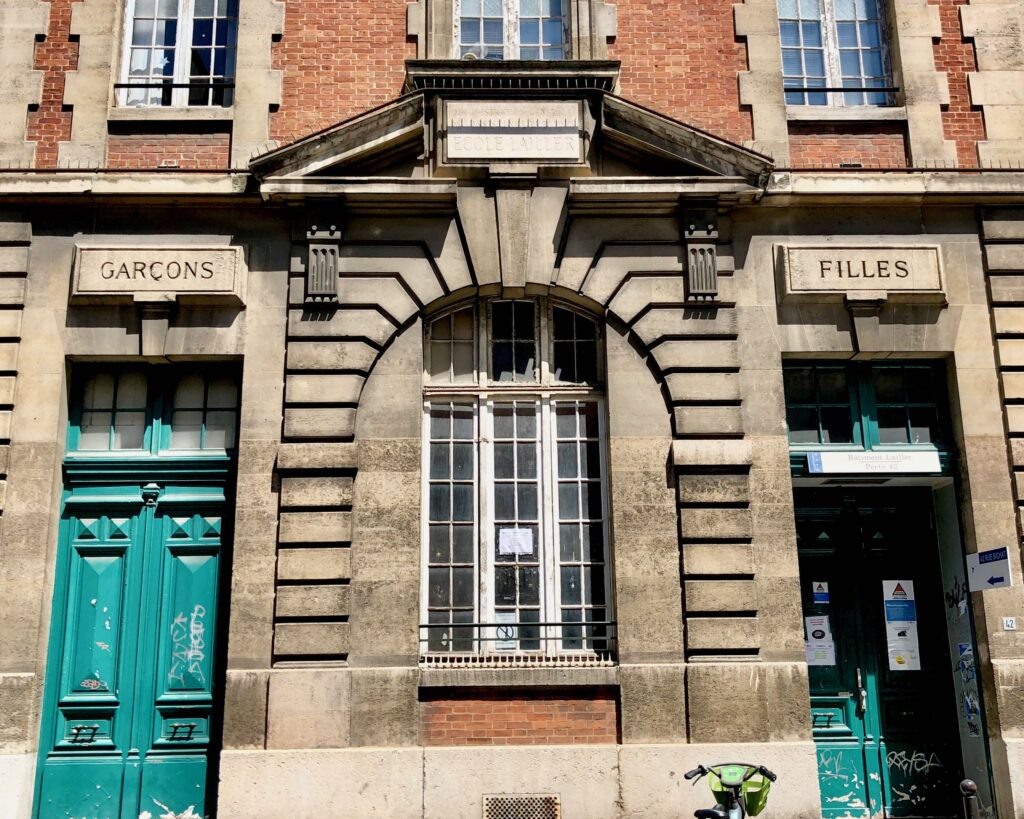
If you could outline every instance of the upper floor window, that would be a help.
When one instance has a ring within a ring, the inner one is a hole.
[[[80,455],[112,454],[131,455],[164,453],[169,454],[217,454],[235,448],[238,419],[238,387],[234,373],[221,367],[179,369],[138,367],[102,368],[87,367],[75,380],[70,419],[68,450]]]
[[[892,87],[889,65],[884,18],[880,0],[778,0],[784,83],[786,102],[791,105],[844,106],[883,106],[892,104],[892,93],[886,90],[870,91]]]
[[[457,0],[455,35],[460,57],[470,56],[488,60],[555,60],[568,58],[568,0]]]
[[[124,106],[229,106],[233,104],[238,14],[238,0],[131,0],[127,3],[124,49],[120,82],[117,86],[118,104]]]
[[[847,446],[855,448],[876,449],[890,447],[925,446],[935,449],[945,449],[947,437],[943,415],[944,380],[940,368],[930,364],[800,364],[786,365],[784,372],[785,401],[790,442],[793,447]]]
[[[516,656],[525,661],[550,661],[571,652],[575,662],[608,662],[614,639],[609,565],[604,406],[599,380],[601,371],[599,329],[594,319],[544,300],[490,300],[441,315],[429,323],[426,339],[424,418],[424,554],[422,647],[427,657],[443,655],[445,663],[455,662],[454,654]]]

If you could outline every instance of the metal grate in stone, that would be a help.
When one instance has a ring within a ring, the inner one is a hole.
[[[483,797],[483,819],[560,819],[561,815],[559,797],[555,795],[492,795]]]

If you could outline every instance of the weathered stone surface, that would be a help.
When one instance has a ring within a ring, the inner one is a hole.
[[[734,435],[742,435],[744,430],[743,414],[740,406],[685,406],[674,408],[675,430],[677,436]]]
[[[224,714],[224,737],[223,742],[225,750],[232,749],[263,749],[265,741],[267,710],[267,688],[269,672],[228,669],[226,676]]]
[[[357,447],[355,443],[289,443],[280,445],[278,456],[278,468],[282,470],[327,469],[356,469]]]
[[[341,748],[349,745],[349,730],[351,677],[349,670],[334,668],[311,669],[277,669],[269,673],[268,711],[266,749],[282,749]]]
[[[290,585],[278,587],[276,594],[276,616],[281,617],[331,617],[349,614],[349,585]]]
[[[285,400],[289,403],[328,403],[353,404],[358,401],[365,378],[358,375],[308,374],[286,376],[285,389]]]
[[[354,432],[356,410],[351,408],[286,408],[284,415],[284,433],[286,438],[326,438],[330,439],[351,438]]]
[[[686,623],[686,650],[706,652],[710,651],[728,654],[732,651],[756,649],[760,647],[761,641],[758,618],[753,617],[688,617]]]
[[[682,565],[685,575],[712,575],[753,574],[754,558],[752,545],[745,543],[688,543],[683,546]]]
[[[753,533],[751,513],[749,509],[723,508],[684,508],[679,509],[680,530],[682,537],[691,540],[738,539],[751,538]]]
[[[989,283],[991,291],[992,303],[996,305],[1001,304],[1019,304],[1024,303],[1024,276],[1009,275],[990,276]]]
[[[407,668],[388,668],[354,669],[352,674],[351,745],[356,746],[389,746],[398,747],[416,745],[419,741],[418,671],[415,667]]]
[[[320,580],[342,580],[351,578],[351,549],[335,547],[333,548],[282,548],[278,554],[277,577],[283,580],[309,581]]]
[[[736,373],[685,372],[681,373],[670,373],[664,378],[673,401],[738,401],[740,397],[740,379]]]
[[[707,340],[668,340],[654,348],[653,354],[662,369],[677,368],[731,368],[739,366],[738,347],[735,341]]]
[[[346,655],[349,650],[349,623],[328,622],[324,623],[279,623],[275,625],[274,652],[276,656],[323,655]]]
[[[988,269],[993,272],[1019,272],[1024,271],[1024,243],[1018,244],[990,244],[986,246],[986,259]]]
[[[294,370],[354,370],[368,372],[377,356],[377,351],[372,347],[360,341],[331,341],[301,342],[293,341],[288,343],[287,360],[288,368]]]
[[[731,503],[747,503],[750,499],[750,477],[746,474],[683,474],[677,476],[679,503],[690,504]]]
[[[280,501],[282,508],[294,507],[341,506],[350,506],[352,501],[353,478],[345,476],[313,476],[311,477],[282,477],[281,483]]]
[[[280,516],[279,533],[279,542],[283,544],[290,543],[346,542],[351,541],[352,530],[351,513],[343,511],[335,512],[315,511],[317,512],[282,512]]]
[[[751,442],[743,440],[685,440],[672,442],[672,463],[677,468],[737,466],[738,467],[749,466],[752,461]]]
[[[686,698],[684,682],[684,665],[680,664],[663,664],[623,665],[620,669],[620,683],[622,740],[623,744],[685,742],[686,734]]]
[[[753,580],[737,580],[702,579],[698,580],[687,580],[684,584],[686,612],[743,611],[754,611],[758,610],[757,583]]]

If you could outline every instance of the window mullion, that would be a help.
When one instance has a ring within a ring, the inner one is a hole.
[[[825,45],[826,81],[827,85],[834,88],[842,86],[842,77],[837,24],[834,4],[834,0],[822,0],[822,7],[823,41]],[[829,91],[827,96],[832,106],[841,106],[845,104],[845,95],[841,92]]]
[[[560,621],[558,604],[557,581],[558,548],[556,523],[558,515],[556,507],[555,489],[557,482],[555,460],[553,452],[554,426],[554,416],[551,396],[543,396],[541,400],[541,415],[539,428],[541,451],[541,469],[539,473],[541,484],[541,502],[540,506],[542,541],[548,547],[541,556],[544,587],[542,620],[546,622],[556,622]],[[560,648],[560,627],[550,626],[545,628],[545,653],[557,653]]]
[[[519,59],[519,27],[518,23],[519,11],[519,0],[503,0],[504,6],[504,16],[506,28],[504,40],[506,59]]]
[[[493,420],[491,412],[493,405],[487,395],[480,395],[477,404],[477,457],[478,481],[477,485],[478,515],[477,529],[478,535],[478,573],[477,578],[478,598],[476,607],[478,622],[491,623],[495,622],[493,577],[494,565],[493,556],[495,551],[494,536],[494,512],[491,500],[494,484],[493,455]],[[495,629],[479,629],[478,653],[486,653],[494,648]]]
[[[193,0],[180,0],[178,10],[178,22],[177,35],[174,52],[174,62],[173,83],[178,84],[184,84],[188,82],[193,23]],[[172,105],[176,107],[187,107],[190,88],[175,88],[172,92]]]

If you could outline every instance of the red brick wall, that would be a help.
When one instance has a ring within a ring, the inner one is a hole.
[[[790,167],[795,168],[838,168],[842,164],[859,164],[865,168],[907,167],[905,131],[902,123],[862,123],[853,122],[825,125],[820,123],[806,124],[790,123]]]
[[[63,100],[65,81],[65,72],[77,68],[79,43],[69,41],[69,35],[72,5],[79,0],[51,0],[49,22],[45,41],[36,44],[34,59],[34,69],[44,72],[39,110],[28,112],[26,140],[37,142],[35,160],[36,167],[52,168],[58,165],[58,142],[70,140],[72,113],[63,111]]]
[[[617,37],[609,49],[609,57],[621,60],[621,95],[631,100],[735,142],[752,139],[751,113],[739,106],[737,73],[747,69],[745,44],[736,39],[733,18],[733,3],[720,0],[616,0],[618,25]]]
[[[184,169],[227,169],[230,164],[230,135],[226,133],[212,134],[112,134],[108,137],[106,166],[113,169],[159,168],[164,163],[177,162],[169,166]]]
[[[981,110],[972,110],[968,88],[967,73],[977,70],[976,56],[972,42],[963,38],[958,11],[967,0],[928,0],[934,5],[938,5],[943,37],[933,45],[937,70],[947,72],[950,104],[942,113],[943,126],[945,138],[956,142],[958,165],[962,167],[978,167],[977,142],[985,139],[985,127]]]
[[[285,21],[282,39],[273,46],[273,65],[284,72],[280,110],[271,115],[270,134],[272,139],[287,142],[389,101],[400,94],[404,76],[404,60],[415,56],[415,43],[406,39],[406,0],[286,0]]]
[[[421,739],[425,746],[505,745],[543,745],[613,743],[618,742],[618,705],[615,690],[610,688],[590,688],[579,690],[549,690],[438,689],[421,695]]]

